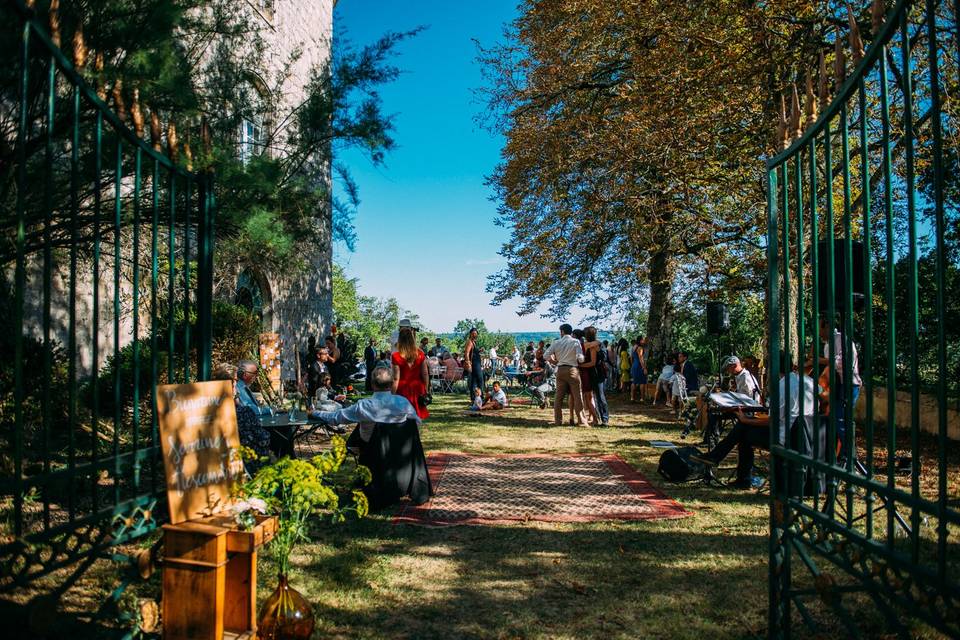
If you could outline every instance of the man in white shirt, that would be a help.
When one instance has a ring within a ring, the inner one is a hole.
[[[338,425],[359,423],[360,438],[368,443],[376,423],[402,424],[408,419],[413,419],[420,425],[420,419],[410,401],[403,397],[392,393],[393,374],[390,368],[378,366],[372,371],[371,382],[374,392],[372,397],[361,399],[354,405],[335,411],[317,411],[312,414],[329,425]]]
[[[710,466],[718,466],[734,447],[738,447],[738,459],[736,480],[732,486],[739,489],[750,489],[755,447],[769,449],[770,437],[770,420],[768,415],[748,415],[738,408],[736,424],[729,434],[723,438],[713,450],[702,456],[691,456],[692,459]],[[795,372],[791,371],[792,363],[784,358],[781,364],[781,378],[779,382],[779,403],[780,429],[779,442],[789,445],[789,435],[799,415],[801,377]],[[803,392],[803,425],[798,426],[812,439],[814,414],[814,403],[815,383],[811,377],[805,374],[802,378]],[[786,387],[788,383],[790,389],[788,410]]]
[[[560,339],[552,343],[544,353],[544,357],[557,365],[556,384],[556,394],[554,408],[556,426],[562,424],[563,401],[569,392],[575,420],[578,426],[584,425],[587,421],[583,413],[583,407],[581,385],[578,364],[585,360],[580,342],[572,337],[572,327],[566,323],[559,326]]]
[[[741,394],[747,395],[759,403],[761,396],[759,385],[752,373],[743,366],[739,358],[734,355],[730,355],[724,362],[722,369],[735,377],[736,391]]]
[[[850,339],[851,355],[850,361],[851,375],[850,387],[852,398],[852,403],[848,409],[846,402],[847,394],[847,383],[844,379],[844,335],[835,327],[832,336],[834,356],[832,364],[830,358],[830,324],[828,318],[821,316],[819,323],[819,336],[823,344],[823,353],[819,360],[820,367],[833,366],[836,372],[836,393],[837,437],[839,442],[845,446],[846,416],[852,414],[858,400],[862,384],[859,367],[857,347]]]
[[[760,403],[760,392],[758,383],[751,373],[742,366],[741,362],[737,356],[731,355],[725,359],[721,366],[721,371],[734,377],[736,384],[736,392],[747,396]],[[735,410],[728,408],[719,408],[714,404],[709,412],[704,442],[709,442],[711,436],[719,437],[720,422],[725,416],[721,414],[732,414]]]

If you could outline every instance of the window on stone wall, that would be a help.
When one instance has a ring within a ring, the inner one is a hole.
[[[265,143],[263,120],[258,117],[253,117],[249,119],[245,118],[241,120],[239,134],[238,157],[245,165],[254,155],[258,155],[263,152]]]
[[[234,304],[245,308],[258,318],[263,331],[274,331],[272,304],[272,293],[268,283],[261,274],[252,269],[244,269],[238,277],[234,295]]]

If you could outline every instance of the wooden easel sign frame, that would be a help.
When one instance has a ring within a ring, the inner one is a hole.
[[[176,524],[218,513],[231,504],[230,491],[232,484],[243,477],[244,469],[239,453],[240,443],[231,381],[211,381],[179,385],[162,385],[157,387],[156,397],[160,438],[163,456],[170,522]]]

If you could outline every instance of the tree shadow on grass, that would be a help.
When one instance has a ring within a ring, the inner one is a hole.
[[[765,564],[766,536],[759,534],[705,534],[678,530],[670,524],[604,523],[582,527],[534,527],[516,526],[428,528],[391,524],[377,518],[329,532],[336,551],[304,567],[304,580],[313,575],[335,575],[339,600],[352,600],[351,593],[370,589],[370,564],[381,563],[407,575],[384,573],[374,591],[386,595],[360,607],[339,607],[323,598],[316,604],[326,632],[336,637],[443,638],[556,637],[692,637],[708,634],[729,637],[760,637],[763,633],[766,609]],[[355,548],[371,549],[371,553],[356,553]],[[685,620],[684,628],[676,627],[677,620]]]

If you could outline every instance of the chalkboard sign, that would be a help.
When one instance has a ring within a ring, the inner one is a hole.
[[[158,386],[156,395],[160,438],[163,453],[170,521],[174,524],[217,513],[230,504],[230,486],[243,475],[243,466],[239,454],[239,439],[232,383],[228,381],[212,381],[191,384]]]

